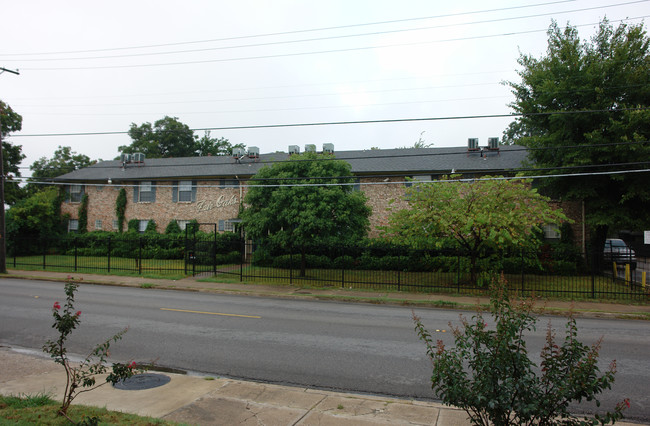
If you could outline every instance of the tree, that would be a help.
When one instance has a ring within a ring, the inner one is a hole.
[[[97,160],[92,160],[87,156],[83,154],[78,154],[68,146],[59,146],[52,158],[42,157],[34,162],[30,167],[32,176],[31,181],[40,181],[52,178],[95,164]],[[37,189],[37,185],[32,183],[27,185],[27,194],[33,194]]]
[[[292,155],[288,161],[283,161],[264,167],[258,171],[245,198],[246,207],[240,214],[243,228],[248,235],[254,238],[267,238],[286,247],[298,247],[301,251],[301,276],[305,275],[305,246],[313,244],[340,244],[353,243],[366,236],[369,226],[369,217],[371,210],[366,204],[366,196],[361,192],[353,190],[354,178],[351,177],[351,166],[346,162],[337,160],[330,154],[305,153],[301,155]]]
[[[54,238],[64,230],[60,212],[61,196],[57,188],[49,187],[17,202],[8,210],[6,218],[7,230],[7,238],[10,249],[19,249],[22,253],[41,248],[39,239],[43,237]]]
[[[649,173],[598,174],[615,170],[647,169],[650,156],[650,81],[650,69],[649,40],[642,24],[636,25],[621,24],[615,29],[605,20],[600,25],[597,33],[590,41],[582,42],[575,27],[568,26],[562,31],[554,21],[548,30],[548,51],[540,58],[522,54],[519,59],[521,82],[508,82],[516,99],[511,105],[515,112],[523,115],[515,120],[504,133],[504,140],[509,143],[515,142],[530,148],[529,157],[533,164],[549,174],[575,172],[591,172],[586,176],[565,177],[540,180],[540,191],[559,200],[582,200],[585,204],[586,220],[595,232],[592,238],[597,249],[603,245],[609,229],[624,229],[639,230],[650,221],[650,188],[647,184]]]
[[[225,138],[212,138],[210,135],[210,131],[205,131],[204,136],[197,141],[197,151],[199,156],[210,156],[208,155],[217,156],[232,155],[233,148],[245,148],[245,145],[241,143],[233,145]]]
[[[477,283],[477,261],[481,255],[492,249],[519,247],[528,243],[532,232],[545,224],[555,224],[568,219],[562,212],[551,208],[546,197],[542,196],[526,182],[518,180],[495,179],[470,182],[445,179],[441,182],[429,183],[415,183],[405,191],[409,208],[394,211],[389,218],[389,224],[384,230],[385,236],[397,242],[416,246],[423,244],[429,245],[432,240],[439,246],[450,240],[466,253],[470,259],[472,284]]]
[[[153,125],[148,122],[138,126],[134,123],[132,123],[128,133],[133,141],[131,145],[119,147],[120,152],[127,153],[133,153],[140,152],[151,158],[184,157],[197,156],[197,151],[196,138],[192,130],[187,125],[182,123],[175,117],[164,116],[164,118],[156,121]]]
[[[9,133],[22,130],[22,116],[12,110],[10,106],[0,100],[0,140],[2,140],[3,160],[3,170],[7,180],[5,183],[10,183],[9,185],[5,185],[4,192],[5,203],[11,205],[23,197],[23,193],[18,184],[12,181],[12,176],[21,177],[18,166],[25,156],[22,152],[22,147],[19,145],[13,145],[6,140]]]

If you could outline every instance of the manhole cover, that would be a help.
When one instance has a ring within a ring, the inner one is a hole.
[[[117,389],[126,390],[140,390],[149,389],[165,385],[172,379],[170,377],[162,374],[146,373],[142,374],[138,374],[119,382],[118,382],[113,386]]]

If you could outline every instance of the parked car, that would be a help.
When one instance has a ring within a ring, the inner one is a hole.
[[[618,265],[623,266],[629,264],[632,270],[636,269],[637,263],[635,251],[629,247],[627,245],[622,239],[607,239],[605,243],[604,252],[604,260],[609,263],[614,262]]]

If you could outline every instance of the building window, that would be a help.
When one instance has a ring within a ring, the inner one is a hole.
[[[181,231],[185,231],[185,230],[187,226],[191,221],[189,220],[176,220],[177,224],[178,224]]]
[[[222,232],[234,232],[234,224],[231,222],[227,220],[219,220],[218,225],[218,230]]]
[[[144,233],[146,230],[147,226],[149,222],[148,220],[140,220],[138,224],[139,228],[140,229],[138,229],[140,233]]]
[[[354,192],[361,191],[361,187],[360,178],[355,178],[354,180],[354,184],[352,187]]]
[[[114,230],[118,230],[119,226],[119,223],[117,219],[113,219],[112,224],[113,231]]]
[[[192,181],[180,181],[178,188],[178,202],[192,202]]]
[[[155,202],[155,186],[153,182],[149,181],[142,181],[138,186],[134,187],[134,200],[137,202]]]
[[[543,226],[544,236],[545,239],[555,240],[560,239],[561,235],[560,231],[558,226],[554,224],[547,224]]]
[[[68,222],[68,232],[78,232],[79,228],[79,223],[77,219],[69,219]]]
[[[102,220],[95,220],[95,229],[97,230],[101,230],[102,228]]]
[[[226,188],[238,188],[239,186],[239,181],[236,179],[221,179],[220,182],[220,187],[221,189]]]
[[[82,199],[84,191],[83,190],[83,186],[81,185],[70,185],[69,188],[69,201],[73,203],[80,203]]]

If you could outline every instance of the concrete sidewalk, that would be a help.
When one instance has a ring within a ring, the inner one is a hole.
[[[211,378],[164,373],[172,380],[163,386],[142,390],[122,390],[106,385],[78,397],[74,403],[94,406],[193,425],[379,425],[383,424],[400,425],[468,425],[464,411],[434,403],[355,394],[348,394],[219,378]],[[65,381],[64,368],[50,360],[25,351],[0,348],[0,395],[33,395],[47,392],[53,399],[62,400]]]

